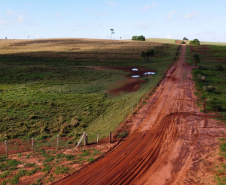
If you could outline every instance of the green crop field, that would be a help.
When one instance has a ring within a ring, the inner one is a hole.
[[[91,141],[98,132],[103,137],[108,135],[109,131],[113,131],[128,112],[127,110],[137,103],[142,95],[144,94],[157,83],[172,60],[176,51],[177,45],[166,45],[161,43],[143,42],[135,42],[100,40],[78,39],[52,39],[50,40],[0,40],[0,140],[14,138],[49,137],[59,134],[63,136],[73,137],[76,140],[85,130],[89,135]],[[96,70],[89,66],[130,66],[147,68],[156,70],[156,75],[141,78],[146,81],[138,91],[129,93],[121,93],[116,96],[109,93],[111,89],[118,86],[118,82],[126,79],[126,72],[121,70],[114,70],[110,69],[100,70]],[[155,47],[156,55],[150,60],[146,60],[141,64],[141,51]]]

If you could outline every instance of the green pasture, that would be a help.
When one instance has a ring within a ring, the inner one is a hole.
[[[138,60],[113,58],[105,61],[92,58],[88,58],[81,60],[75,60],[63,57],[57,54],[54,58],[46,57],[29,56],[25,55],[9,54],[0,55],[0,140],[15,138],[50,137],[56,135],[72,137],[76,141],[84,131],[88,133],[90,141],[94,140],[98,132],[102,138],[106,136],[117,127],[118,124],[122,121],[126,114],[130,113],[130,108],[138,102],[143,95],[156,85],[172,60],[177,49],[177,45],[168,45],[165,49],[158,52],[151,60],[147,60],[141,64],[142,59]],[[122,93],[117,96],[113,96],[107,92],[115,86],[115,83],[124,79],[125,72],[117,70],[95,70],[86,66],[128,66],[141,67],[155,69],[157,73],[153,76],[147,76],[143,78],[146,82],[139,91],[131,93]]]

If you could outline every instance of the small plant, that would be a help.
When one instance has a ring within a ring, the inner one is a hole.
[[[56,159],[66,158],[65,157],[66,155],[62,153],[60,153],[56,155]]]
[[[98,150],[96,148],[93,152],[93,156],[95,156],[99,154],[100,154],[102,153]]]
[[[89,157],[87,161],[89,162],[93,162],[95,159],[92,157],[90,157],[90,159]]]
[[[74,160],[76,157],[73,155],[66,155],[66,159],[67,161]]]
[[[33,167],[37,164],[33,163],[27,163],[26,162],[25,167]]]
[[[54,157],[52,156],[47,157],[44,161],[45,162],[50,162],[54,160]]]
[[[128,131],[124,131],[124,132],[119,133],[117,137],[120,138],[124,138],[128,135]]]
[[[12,159],[14,160],[9,160],[5,162],[7,163],[9,167],[16,167],[21,163],[19,161]]]
[[[0,175],[0,179],[4,179],[5,178],[11,174],[9,171],[6,171],[1,174]]]
[[[81,157],[85,157],[90,155],[90,151],[88,149],[86,150],[82,150],[82,154],[80,154]]]
[[[15,175],[14,175],[11,180],[10,183],[13,185],[20,183],[19,182],[19,176]]]
[[[32,154],[28,154],[26,157],[26,159],[29,159],[31,155]]]
[[[65,167],[61,165],[62,166],[57,166],[55,172],[56,175],[63,174],[67,174],[69,169],[68,167]]]

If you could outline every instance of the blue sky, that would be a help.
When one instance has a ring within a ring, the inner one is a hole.
[[[191,39],[197,38],[202,41],[211,41],[226,42],[226,0],[136,0],[0,0],[0,39],[7,37],[9,38],[24,39],[28,38],[32,39],[39,38],[88,38],[111,39],[110,31],[111,27],[115,30],[114,39],[129,39],[134,35],[143,35],[147,38],[168,38],[181,39],[185,36]]]

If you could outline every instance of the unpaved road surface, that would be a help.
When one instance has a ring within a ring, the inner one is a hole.
[[[134,133],[130,136],[113,150],[105,155],[105,157],[84,168],[79,172],[57,183],[67,185],[82,184],[80,185],[89,184],[101,185],[114,184],[144,184],[153,185],[176,184],[197,184],[192,181],[192,177],[188,176],[190,170],[200,170],[199,165],[208,152],[217,148],[217,141],[219,137],[224,137],[226,130],[224,126],[211,119],[199,110],[196,104],[196,97],[194,94],[194,84],[191,79],[191,67],[184,62],[186,49],[186,45],[182,45],[182,50],[180,60],[176,65],[169,70],[167,76],[162,82],[153,96],[148,100],[148,104],[139,110],[133,120],[133,124]]]

